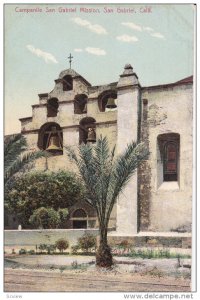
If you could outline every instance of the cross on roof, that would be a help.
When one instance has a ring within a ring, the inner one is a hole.
[[[70,69],[71,69],[71,65],[73,56],[72,57],[71,52],[69,57],[68,57],[70,65]]]

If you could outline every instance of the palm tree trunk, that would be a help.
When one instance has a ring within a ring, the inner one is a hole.
[[[107,226],[103,225],[100,225],[99,232],[100,230],[100,243],[96,253],[96,265],[100,267],[105,267],[107,268],[112,266],[113,265],[113,261],[112,257],[111,250],[107,243]]]

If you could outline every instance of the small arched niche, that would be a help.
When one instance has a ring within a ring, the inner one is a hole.
[[[74,101],[74,113],[77,114],[82,114],[87,113],[87,95],[83,94],[78,94],[80,95],[76,95]]]
[[[84,143],[86,143],[85,144],[89,142],[94,143],[96,142],[96,120],[94,118],[90,117],[86,117],[82,119],[79,124],[79,144]]]
[[[54,122],[50,122],[46,123],[40,128],[38,136],[38,145],[39,149],[48,151],[50,153],[53,155],[62,155],[63,153],[63,134],[60,125]]]
[[[64,76],[62,80],[63,86],[63,91],[68,91],[73,90],[73,79],[71,75],[67,75],[65,76]]]
[[[116,109],[117,106],[115,102],[115,99],[117,99],[117,92],[113,90],[108,90],[110,91],[105,91],[100,94],[98,98],[98,104],[100,112],[105,112],[108,104],[108,102],[112,102],[113,103],[113,107],[109,107],[109,110],[114,109]]]
[[[48,100],[47,105],[47,117],[56,117],[58,112],[58,106],[59,108],[58,99],[56,98],[52,98]]]

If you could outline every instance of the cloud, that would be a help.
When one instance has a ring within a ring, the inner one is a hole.
[[[143,32],[145,31],[153,37],[159,38],[161,39],[165,39],[164,35],[158,32],[154,32],[156,31],[152,28],[148,26],[141,26],[132,22],[122,22],[121,24],[133,30]],[[117,37],[118,40],[124,41],[128,42],[133,41],[135,40],[128,38],[128,36],[126,35],[124,35],[120,37]]]
[[[142,31],[142,27],[132,22],[122,22],[121,24],[134,30],[138,31]]]
[[[96,55],[106,55],[106,51],[102,49],[99,48],[87,47],[86,46],[85,51],[87,51],[89,53]]]
[[[74,17],[76,18],[71,18],[71,20],[75,23],[80,26],[85,27],[91,31],[92,31],[98,34],[107,34],[107,33],[106,29],[102,26],[98,24],[93,24],[90,22],[86,20],[82,19],[78,17]]]
[[[77,52],[83,52],[83,49],[79,48],[75,48],[74,51]]]
[[[130,36],[126,34],[119,36],[116,37],[117,40],[124,42],[137,42],[138,40],[138,38],[134,36]]]
[[[163,35],[160,33],[158,32],[154,32],[156,33],[151,33],[151,36],[162,39],[165,39],[164,35]]]
[[[50,62],[54,63],[58,63],[58,61],[56,59],[51,53],[45,52],[38,48],[36,48],[32,45],[26,45],[26,47],[29,51],[35,55],[44,59],[46,63],[50,63]]]
[[[154,29],[151,29],[153,28],[146,26],[148,27],[143,27],[143,30],[146,31],[154,31]]]

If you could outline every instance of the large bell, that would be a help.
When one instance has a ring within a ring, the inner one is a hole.
[[[117,107],[117,104],[116,106],[115,102],[113,98],[108,98],[107,105],[106,103],[106,108],[112,109]]]
[[[87,142],[91,142],[92,143],[96,142],[96,136],[95,129],[93,128],[88,128],[88,135]]]
[[[47,149],[46,147],[46,150],[52,153],[62,152],[63,150],[60,143],[59,136],[57,135],[53,135],[55,136],[51,136],[49,141],[49,145]]]
[[[87,113],[87,104],[85,104],[82,112],[85,113]]]

